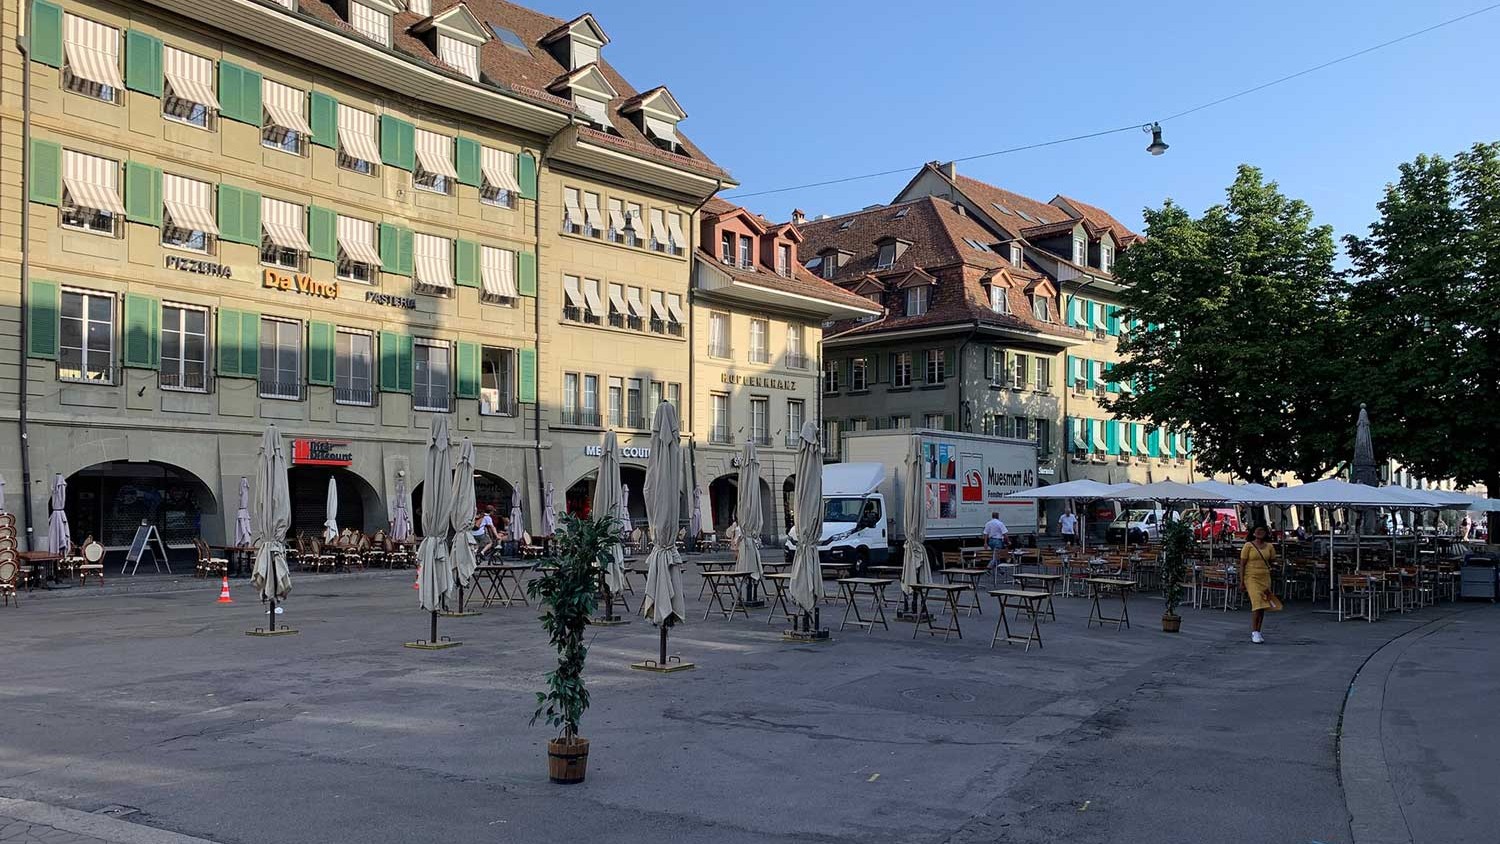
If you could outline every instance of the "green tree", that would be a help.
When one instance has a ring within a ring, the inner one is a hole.
[[[1303,202],[1286,196],[1255,167],[1241,165],[1224,201],[1195,218],[1170,200],[1145,212],[1146,240],[1122,254],[1114,272],[1124,286],[1125,318],[1137,326],[1119,343],[1124,362],[1113,370],[1113,379],[1134,385],[1109,404],[1114,414],[1192,433],[1198,466],[1264,484],[1276,473],[1292,472],[1308,481],[1322,476],[1351,448],[1355,410],[1346,408],[1337,360],[1345,315],[1343,292],[1333,269],[1335,246],[1330,227],[1314,225],[1312,210]]]
[[[1424,155],[1400,166],[1397,181],[1388,184],[1367,237],[1346,237],[1354,282],[1350,295],[1355,342],[1349,346],[1354,381],[1368,401],[1375,443],[1418,474],[1465,483],[1485,482],[1491,496],[1500,495],[1500,143],[1478,144],[1450,159]]]

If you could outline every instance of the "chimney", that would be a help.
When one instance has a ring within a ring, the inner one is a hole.
[[[805,213],[802,209],[798,208],[792,211],[791,222],[795,225],[800,225],[805,223],[807,218]]]
[[[939,169],[942,174],[943,175],[950,180],[956,179],[956,167],[955,162],[951,161],[944,164],[940,165]]]

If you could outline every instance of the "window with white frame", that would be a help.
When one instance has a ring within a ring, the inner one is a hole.
[[[1044,418],[1034,418],[1032,428],[1033,438],[1037,445],[1038,456],[1044,456],[1050,454],[1051,448],[1051,421]]]
[[[159,384],[163,389],[202,392],[207,390],[207,363],[208,353],[207,330],[207,310],[201,307],[164,303],[161,307],[161,335]]]
[[[661,291],[650,291],[649,296],[650,318],[649,328],[653,333],[662,334],[666,333],[669,315],[666,306],[665,294]]]
[[[624,284],[610,282],[607,286],[608,310],[608,321],[610,326],[624,328],[626,323],[627,307],[624,295]]]
[[[629,378],[626,383],[626,423],[629,428],[642,429],[648,427],[649,421],[645,415],[643,403],[644,395],[643,391],[644,383],[642,378]]]
[[[335,342],[335,401],[340,404],[369,406],[374,404],[374,339],[370,332],[340,328],[337,332]]]
[[[312,133],[306,115],[307,97],[304,91],[267,79],[262,79],[262,146],[298,156],[306,154],[307,142]]]
[[[911,417],[908,415],[893,415],[890,421],[890,427],[894,429],[905,430],[911,428]]]
[[[1024,259],[1022,245],[1018,242],[1012,242],[1010,246],[1010,263],[1014,266],[1019,267],[1023,265]]]
[[[739,239],[739,264],[742,269],[752,269],[755,263],[753,253],[754,239],[746,235],[741,235]]]
[[[373,7],[349,0],[349,23],[358,34],[382,46],[389,47],[391,43],[391,16]]]
[[[736,236],[733,232],[727,231],[721,232],[720,243],[720,262],[731,267],[735,264],[735,246]]]
[[[65,227],[111,237],[118,236],[126,212],[119,189],[120,165],[114,160],[68,150],[63,151],[63,194],[60,209],[61,224]]]
[[[709,315],[709,348],[708,352],[711,357],[726,359],[731,356],[730,333],[730,317],[728,313],[712,312]]]
[[[769,323],[768,319],[752,318],[750,322],[750,344],[749,357],[751,362],[758,363],[769,363]]]
[[[517,157],[515,153],[484,146],[481,152],[481,166],[482,182],[480,190],[480,201],[485,204],[506,208],[513,207],[515,197],[521,192],[517,175]]]
[[[676,212],[666,212],[665,219],[668,235],[668,240],[666,244],[667,251],[675,255],[683,255],[685,250],[686,240],[682,226],[683,214]]]
[[[258,394],[263,398],[301,400],[302,344],[302,327],[300,322],[262,317],[260,321]]]
[[[480,367],[480,413],[486,415],[514,415],[516,411],[516,349],[484,346],[481,350]]]
[[[1040,356],[1035,356],[1035,389],[1040,392],[1048,392],[1051,388],[1051,363],[1050,359]]]
[[[602,287],[600,279],[584,278],[582,282],[582,296],[587,308],[584,319],[586,323],[597,325],[601,324],[607,315],[607,310],[601,293]]]
[[[1100,267],[1101,271],[1107,273],[1111,272],[1113,261],[1113,248],[1107,240],[1101,240],[1100,247]]]
[[[447,412],[451,405],[451,385],[450,348],[446,342],[416,338],[414,342],[413,408],[420,411]]]
[[[839,420],[825,419],[823,423],[822,435],[825,454],[831,457],[838,457],[841,449],[840,429]]]
[[[786,364],[789,368],[806,369],[808,364],[805,348],[805,326],[795,323],[789,323],[787,327],[786,342]]]
[[[889,268],[894,265],[896,254],[896,244],[892,242],[880,244],[878,252],[876,266],[877,269],[884,269]]]
[[[581,379],[579,373],[565,372],[563,376],[562,393],[562,424],[578,424],[578,415],[580,404]]]
[[[452,263],[453,249],[452,241],[448,238],[418,232],[413,234],[413,247],[416,281],[429,293],[435,295],[450,295],[454,287],[453,267]]]
[[[299,272],[304,269],[306,256],[311,248],[306,236],[305,227],[306,217],[303,206],[262,196],[261,205],[262,228],[261,263],[269,266]]]
[[[339,279],[366,284],[374,283],[381,266],[380,256],[377,244],[377,228],[375,222],[339,215],[337,221],[337,246],[336,274]]]
[[[912,385],[913,371],[912,354],[909,350],[893,353],[891,380],[891,386],[897,388],[908,388]]]
[[[838,361],[831,359],[825,359],[823,363],[823,382],[822,387],[824,394],[834,394],[839,391],[840,379],[840,369]]]
[[[943,384],[946,380],[946,349],[931,349],[926,352],[926,384]]]
[[[669,293],[666,296],[666,306],[668,313],[668,334],[672,336],[681,337],[684,331],[685,315],[683,309],[681,294]]]
[[[120,34],[118,29],[65,12],[64,17],[64,59],[61,78],[63,87],[67,90],[109,103],[119,102],[124,83],[120,68]]]
[[[865,357],[855,357],[850,359],[850,376],[849,389],[855,392],[866,391],[868,387],[868,376],[869,360]]]
[[[218,234],[213,203],[213,187],[210,183],[169,174],[163,174],[163,222],[161,230],[161,241],[164,246],[200,253],[209,253]]]
[[[710,442],[725,444],[732,442],[732,437],[729,418],[730,396],[724,393],[711,393],[711,419]]]
[[[928,429],[939,430],[945,430],[945,414],[939,413],[929,413],[924,415],[923,422],[923,427]]]
[[[413,184],[416,189],[446,195],[451,193],[458,174],[454,162],[454,138],[420,129],[415,133],[416,164],[413,173]]]
[[[756,444],[762,446],[769,446],[771,442],[769,426],[769,397],[757,397],[750,398],[750,418],[751,436]]]
[[[801,400],[787,400],[787,421],[786,434],[787,444],[790,448],[795,444],[805,420],[805,403]]]
[[[929,308],[930,292],[930,285],[920,285],[907,289],[906,294],[906,316],[918,316],[926,314]]]
[[[649,247],[655,251],[667,251],[669,237],[666,230],[664,211],[658,208],[651,208],[649,214]]]
[[[648,389],[647,409],[652,415],[664,399],[664,382],[653,380],[649,382]]]
[[[164,88],[162,102],[163,115],[168,119],[205,129],[212,128],[214,118],[220,107],[214,88],[215,68],[212,60],[169,46],[163,46]]]
[[[479,63],[478,46],[438,32],[437,40],[438,56],[439,60],[463,73],[469,80],[479,81]]]
[[[992,283],[989,289],[991,310],[998,314],[1009,314],[1008,289],[1004,285],[997,283]]]
[[[1022,389],[1026,387],[1028,379],[1030,358],[1026,355],[1020,354],[1014,354],[1011,361],[1010,384],[1013,388]]]
[[[85,290],[64,289],[61,294],[59,321],[59,351],[57,373],[59,380],[114,384],[115,295]]]
[[[1075,233],[1073,237],[1073,262],[1081,266],[1087,265],[1087,241],[1084,235]]]
[[[1034,294],[1031,299],[1033,317],[1039,321],[1044,322],[1051,322],[1051,317],[1050,298],[1039,294]]]
[[[792,275],[792,269],[791,246],[788,244],[778,244],[776,248],[776,270],[778,274],[790,278]]]
[[[681,393],[682,384],[678,383],[668,383],[666,386],[666,393],[665,400],[677,410],[680,419],[682,410]]]
[[[373,175],[379,166],[380,154],[377,131],[377,116],[373,113],[339,103],[337,113],[337,127],[338,143],[336,162],[338,167],[365,175]]]
[[[599,376],[586,373],[582,378],[581,401],[580,411],[584,418],[579,424],[598,426],[600,422],[599,395]]]
[[[640,245],[646,220],[644,216],[643,206],[637,203],[626,202],[625,207],[626,222],[625,241],[626,245],[635,247]]]
[[[608,423],[611,426],[624,427],[624,379],[620,377],[609,377],[607,381]]]

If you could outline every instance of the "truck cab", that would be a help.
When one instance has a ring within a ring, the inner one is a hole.
[[[889,558],[890,517],[885,497],[878,489],[885,476],[885,465],[877,463],[843,463],[823,466],[823,522],[818,561],[850,564],[858,575],[869,565],[885,565]],[[794,523],[784,546],[787,561],[791,561],[796,549],[796,527]]]

